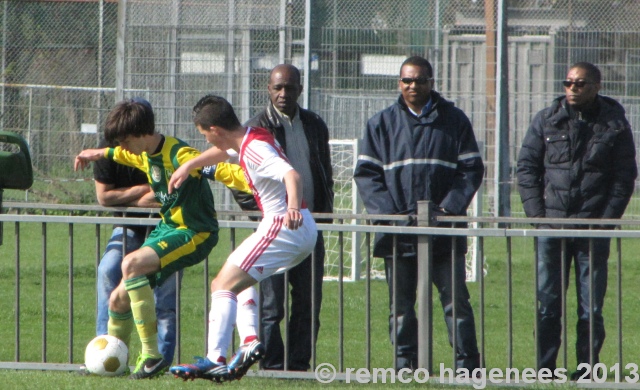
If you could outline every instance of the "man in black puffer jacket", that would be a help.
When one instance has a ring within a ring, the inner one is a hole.
[[[632,133],[623,108],[616,100],[597,94],[601,87],[601,73],[597,67],[587,62],[578,62],[570,68],[564,82],[565,96],[559,97],[535,116],[524,139],[517,163],[518,187],[526,216],[540,218],[621,218],[633,192],[637,171]],[[566,239],[565,269],[569,270],[571,259],[575,259],[576,281],[578,292],[578,316],[576,350],[578,364],[590,362],[589,339],[589,273],[594,277],[593,294],[594,364],[599,361],[599,354],[605,338],[604,322],[602,312],[607,283],[607,264],[610,246],[610,238],[593,239],[593,269],[589,270],[589,238],[572,237]],[[556,369],[556,360],[561,342],[561,264],[561,238],[539,237],[538,242],[538,296],[539,306],[538,338],[538,368]],[[552,224],[541,224],[541,228],[560,228]],[[574,372],[572,379],[578,378],[584,372]]]

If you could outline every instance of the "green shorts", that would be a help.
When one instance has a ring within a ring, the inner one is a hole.
[[[149,275],[150,283],[152,287],[161,285],[169,276],[176,272],[185,268],[199,263],[207,257],[218,241],[218,236],[217,232],[198,232],[188,229],[176,229],[161,223],[150,234],[141,247],[148,247],[154,250],[160,259],[160,271],[154,275]]]

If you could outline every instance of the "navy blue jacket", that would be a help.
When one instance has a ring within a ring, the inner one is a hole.
[[[614,99],[598,95],[596,107],[582,117],[568,107],[564,96],[556,98],[551,105],[536,114],[526,134],[518,158],[517,168],[518,188],[527,217],[570,218],[621,218],[633,192],[637,173],[634,145],[630,126],[625,116],[625,109]]]
[[[418,200],[431,200],[436,207],[441,207],[455,215],[464,215],[483,178],[484,168],[470,121],[465,114],[451,102],[444,99],[433,90],[431,97],[433,103],[429,111],[418,117],[412,115],[401,95],[396,103],[373,116],[368,122],[364,136],[360,143],[360,152],[354,174],[354,178],[368,214],[389,214],[416,215]],[[388,234],[376,234],[373,256],[382,257],[392,254]],[[414,242],[415,237],[407,236],[400,239]]]

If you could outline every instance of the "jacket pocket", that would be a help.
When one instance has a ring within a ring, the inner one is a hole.
[[[570,144],[568,134],[553,134],[545,137],[546,145],[546,155],[549,163],[554,164],[562,163],[570,161],[571,154],[570,151]]]
[[[621,130],[611,130],[606,132],[595,133],[588,144],[587,156],[585,163],[589,166],[601,171],[609,167],[612,161],[612,152],[617,135],[619,134]]]

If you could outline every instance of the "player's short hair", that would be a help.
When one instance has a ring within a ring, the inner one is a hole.
[[[139,137],[146,135],[153,135],[155,131],[155,120],[153,110],[150,103],[142,98],[135,98],[118,102],[112,110],[108,114],[105,125],[104,135],[107,142],[112,143],[122,140],[129,136]]]
[[[426,70],[427,70],[428,76],[429,77],[433,77],[433,70],[432,66],[428,60],[420,56],[411,56],[404,60],[401,66],[400,71],[401,73],[403,67],[406,65],[411,65],[420,67]]]
[[[195,125],[199,125],[204,129],[208,129],[213,126],[220,127],[227,130],[232,130],[241,125],[230,103],[225,99],[219,96],[213,95],[206,95],[199,100],[193,108],[193,120]]]
[[[588,62],[582,61],[583,62],[578,62],[572,65],[570,69],[578,68],[586,71],[588,76],[592,82],[597,83],[601,83],[601,72],[598,67],[593,64]]]

